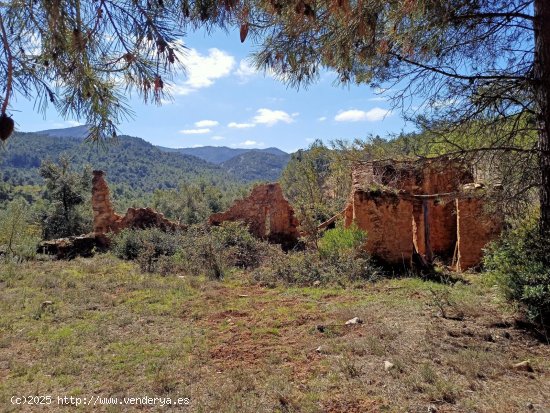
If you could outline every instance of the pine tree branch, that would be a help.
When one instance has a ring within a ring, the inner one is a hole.
[[[409,59],[397,53],[393,52],[389,52],[388,54],[393,57],[399,60],[416,67],[422,69],[445,76],[451,78],[462,80],[474,81],[477,80],[512,80],[529,81],[533,81],[533,79],[525,76],[496,75],[467,75],[456,73],[449,72],[440,68],[428,65],[418,62]]]
[[[4,22],[1,12],[0,14],[0,26],[4,51],[6,55],[7,62],[6,85],[6,90],[0,113],[5,114],[8,107],[10,97],[11,97],[12,88],[13,80],[13,57],[4,24]]]

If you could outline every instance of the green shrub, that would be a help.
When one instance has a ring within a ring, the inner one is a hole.
[[[165,232],[155,228],[141,230],[137,229],[124,229],[112,238],[112,250],[115,255],[122,259],[129,260],[137,260],[142,270],[146,272],[156,272],[159,257],[175,255],[181,239],[181,234],[177,232]]]
[[[351,254],[343,255],[338,259],[325,260],[317,252],[312,250],[284,252],[280,250],[273,250],[264,260],[263,265],[253,272],[253,279],[262,284],[273,285],[279,283],[298,285],[311,285],[317,282],[324,284],[343,284],[361,281],[373,281],[380,276],[379,270],[370,260],[366,254],[357,255]]]
[[[366,232],[362,230],[354,223],[347,228],[339,227],[326,231],[320,239],[318,243],[318,248],[321,258],[326,259],[339,259],[340,257],[357,254],[360,254],[367,237]]]
[[[4,211],[0,211],[0,253],[4,254],[5,258],[22,260],[35,258],[38,242],[39,244],[41,230],[39,226],[33,222],[31,215],[29,204],[22,198],[17,198],[9,203]]]
[[[245,224],[233,222],[227,222],[220,226],[196,225],[190,226],[182,237],[178,258],[184,260],[188,266],[187,270],[194,274],[204,274],[213,279],[222,279],[228,269],[235,267],[242,268],[254,268],[260,265],[269,248],[268,244],[253,237],[248,231]]]
[[[188,229],[182,238],[179,252],[183,261],[188,265],[187,269],[191,274],[198,275],[203,274],[212,279],[220,279],[224,277],[225,273],[229,266],[228,257],[229,253],[219,240],[214,235],[212,229],[207,225],[192,225]]]
[[[493,273],[502,285],[508,298],[517,301],[523,305],[530,320],[541,325],[545,328],[550,327],[550,267],[549,258],[545,252],[550,241],[542,238],[538,230],[537,217],[533,215],[517,225],[498,241],[490,245],[486,253],[484,262],[487,270]]]
[[[268,248],[268,244],[254,237],[248,230],[247,226],[240,222],[225,222],[220,226],[211,228],[214,240],[223,248],[226,250],[226,256],[229,265],[241,268],[256,268],[262,261]]]

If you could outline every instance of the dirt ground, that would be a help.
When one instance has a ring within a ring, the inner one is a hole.
[[[347,287],[266,288],[253,284],[245,273],[234,273],[222,281],[210,281],[199,277],[142,275],[134,265],[105,256],[68,262],[35,263],[0,267],[0,410],[5,411],[69,411],[68,406],[16,406],[9,400],[15,395],[62,395],[108,397],[136,396],[188,397],[191,403],[184,407],[96,405],[71,407],[77,411],[308,412],[550,412],[550,345],[523,328],[515,310],[507,305],[491,282],[475,275],[449,286],[413,278],[394,279]],[[359,317],[363,323],[344,325],[352,317]]]

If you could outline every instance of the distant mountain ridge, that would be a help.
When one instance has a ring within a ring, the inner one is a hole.
[[[211,147],[174,149],[158,147],[140,138],[122,135],[113,143],[108,143],[105,150],[91,143],[83,142],[88,135],[88,126],[82,125],[63,129],[55,129],[29,133],[17,132],[9,140],[4,151],[0,151],[0,180],[18,185],[33,184],[40,182],[39,169],[41,162],[47,159],[57,160],[62,153],[69,157],[76,169],[88,164],[95,169],[102,169],[106,171],[110,182],[126,185],[132,188],[147,192],[165,188],[175,188],[182,180],[203,177],[239,182],[266,181],[273,181],[278,179],[290,156],[277,148],[257,149],[242,149],[222,147]],[[197,148],[203,150],[197,154]]]
[[[252,150],[233,157],[220,164],[222,168],[240,180],[247,181],[265,180],[272,181],[278,180],[283,170],[286,166],[290,159],[290,155],[283,152],[283,155],[279,155],[269,152]]]
[[[264,149],[233,148],[222,146],[200,146],[202,147],[186,148],[169,148],[159,147],[159,149],[169,152],[176,152],[194,156],[215,164],[220,164],[242,154],[255,151],[271,154],[278,156],[287,156],[287,153],[277,148],[272,147]]]
[[[84,139],[88,136],[89,132],[89,126],[85,125],[79,125],[79,126],[57,129],[52,129],[34,132],[35,134],[48,136],[55,137],[63,137],[80,139]]]

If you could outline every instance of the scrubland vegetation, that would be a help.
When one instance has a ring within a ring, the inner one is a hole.
[[[7,411],[20,411],[8,401],[13,394],[131,396],[190,397],[190,411],[256,412],[261,411],[296,412],[488,412],[547,411],[550,397],[550,349],[548,342],[549,274],[536,232],[536,214],[510,221],[507,234],[488,248],[483,273],[456,274],[442,267],[429,274],[384,269],[360,248],[368,235],[356,227],[337,227],[305,238],[296,249],[288,251],[254,238],[240,222],[211,227],[204,224],[206,215],[226,205],[225,196],[216,189],[188,183],[176,191],[154,193],[155,206],[190,226],[185,231],[165,232],[156,229],[124,230],[112,237],[111,251],[69,261],[58,261],[36,253],[36,242],[55,229],[69,235],[86,226],[87,187],[81,183],[82,173],[48,163],[43,200],[30,204],[19,196],[4,204],[0,219],[2,253],[0,269],[0,402]],[[304,222],[318,222],[341,208],[342,199],[324,190],[341,170],[342,154],[317,145],[313,151],[300,154],[302,172],[293,171],[295,158],[284,173],[285,189]],[[312,198],[291,183],[317,189]],[[101,406],[102,411],[129,411],[130,407]],[[310,181],[288,179],[292,176],[309,176]],[[48,407],[48,412],[65,409],[58,405]],[[63,202],[62,194],[70,194],[71,203]],[[325,162],[314,161],[320,153]],[[346,325],[355,316],[360,321]]]
[[[292,412],[426,412],[430,408],[444,412],[494,412],[545,411],[550,394],[550,348],[518,323],[516,309],[505,301],[490,276],[471,275],[450,284],[432,282],[413,277],[371,280],[348,279],[315,284],[306,270],[317,271],[310,253],[291,253],[285,274],[262,271],[268,263],[239,263],[240,267],[256,267],[253,271],[235,266],[223,267],[223,279],[211,268],[180,267],[164,275],[160,259],[154,272],[143,272],[141,260],[126,262],[109,253],[68,262],[41,260],[2,264],[0,271],[0,348],[0,399],[4,411],[21,411],[8,400],[14,394],[29,394],[127,396],[157,396],[190,397],[190,411],[250,412],[267,411]],[[102,406],[101,411],[128,411],[132,409]],[[344,325],[352,317],[362,318],[363,324]],[[229,257],[236,264],[240,244]],[[68,407],[50,406],[47,411],[63,410]]]

